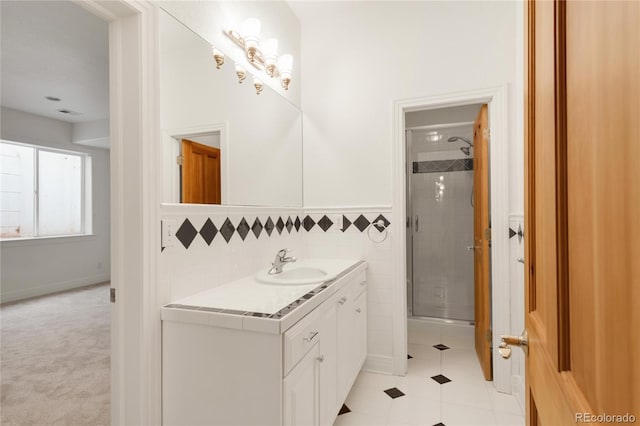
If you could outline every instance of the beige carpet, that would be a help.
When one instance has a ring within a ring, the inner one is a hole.
[[[110,312],[108,283],[92,286],[0,306],[0,356],[1,368],[0,424],[5,425],[105,425],[110,423]]]

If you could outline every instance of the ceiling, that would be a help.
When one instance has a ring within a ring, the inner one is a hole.
[[[108,91],[109,68],[108,63],[108,24],[77,5],[67,1],[11,1],[1,0],[0,4],[1,12],[1,106],[73,123],[84,122],[108,118],[109,114]],[[45,99],[46,95],[61,98],[56,102]],[[65,114],[57,110],[66,110],[74,112]]]

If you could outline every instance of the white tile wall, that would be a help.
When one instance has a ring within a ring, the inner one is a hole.
[[[524,329],[524,283],[525,273],[524,264],[520,263],[517,259],[524,259],[524,238],[520,239],[518,235],[511,237],[509,242],[510,252],[509,266],[510,272],[511,319],[511,328],[510,333],[513,335],[519,335]],[[524,374],[525,372],[525,360],[524,353],[520,350],[514,350],[512,353],[512,384],[513,392],[521,406],[524,410],[525,402]],[[517,232],[520,228],[524,233],[524,218],[522,214],[510,214],[509,227]]]
[[[305,257],[304,236],[305,232],[301,226],[299,233],[293,228],[291,233],[284,229],[281,235],[275,228],[269,237],[264,229],[257,240],[251,229],[243,242],[237,231],[227,243],[219,232],[209,246],[198,234],[187,250],[176,238],[174,245],[166,248],[162,251],[159,274],[160,288],[160,303],[164,304],[193,294],[252,274],[270,264],[279,249],[288,248],[293,250],[292,256]],[[302,216],[302,209],[268,209],[252,207],[232,208],[218,207],[208,210],[213,213],[207,214],[205,208],[198,208],[195,213],[189,206],[163,206],[161,220],[174,219],[178,227],[187,217],[198,231],[207,219],[211,218],[218,230],[227,216],[236,227],[243,217],[252,225],[256,216],[260,218],[263,225],[269,215],[275,223],[281,215],[285,221],[288,216]]]

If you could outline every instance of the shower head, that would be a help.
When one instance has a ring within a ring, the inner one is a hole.
[[[464,147],[460,147],[460,149],[465,155],[470,156],[470,151],[471,147],[469,146],[462,146]]]
[[[454,136],[449,138],[448,137],[448,142],[454,142],[460,140],[466,143],[470,146],[473,146],[473,144],[466,138],[458,136]]]

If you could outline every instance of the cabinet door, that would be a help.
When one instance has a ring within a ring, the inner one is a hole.
[[[321,340],[318,342],[320,350],[320,357],[321,361],[319,366],[320,384],[320,425],[332,425],[339,409],[338,403],[337,384],[337,366],[336,323],[336,306],[332,303],[325,313],[321,316]]]
[[[337,368],[338,398],[340,402],[345,400],[353,383],[353,353],[355,332],[353,302],[350,298],[349,290],[351,286],[347,286],[338,295],[337,302]]]
[[[319,345],[317,342],[314,346],[288,375],[284,380],[284,425],[296,426],[299,425],[319,425],[319,419]]]
[[[354,305],[355,319],[355,337],[354,341],[355,345],[355,363],[354,367],[355,371],[359,371],[362,367],[365,361],[367,353],[367,306],[366,302],[367,294],[365,291],[359,295],[355,301]]]

